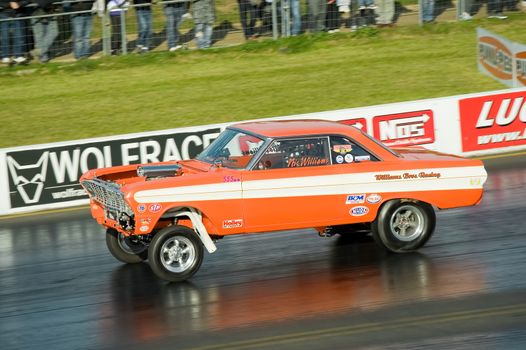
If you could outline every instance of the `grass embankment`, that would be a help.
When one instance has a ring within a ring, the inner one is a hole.
[[[499,89],[504,86],[477,72],[475,27],[479,25],[517,41],[526,43],[526,35],[523,29],[526,24],[523,14],[517,14],[507,21],[480,20],[469,23],[448,23],[419,27],[415,26],[383,30],[367,29],[353,33],[296,37],[278,41],[253,42],[233,48],[185,52],[174,54],[163,52],[139,56],[115,57],[72,63],[52,63],[48,65],[0,69],[0,81],[4,91],[0,96],[0,147],[4,147],[171,128],[177,127],[328,110]]]

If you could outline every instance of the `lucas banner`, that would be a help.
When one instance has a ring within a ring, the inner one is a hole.
[[[526,91],[520,91],[501,94],[495,94],[478,97],[468,98],[459,100],[460,125],[462,136],[462,151],[467,152],[501,148],[526,145]]]

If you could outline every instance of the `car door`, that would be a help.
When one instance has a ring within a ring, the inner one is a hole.
[[[320,186],[319,180],[330,174],[331,161],[327,136],[276,140],[270,145],[252,170],[245,171],[243,175],[242,190],[244,213],[246,225],[249,231],[275,230],[303,227],[312,227],[330,220],[333,215],[331,209],[333,205],[329,186]]]

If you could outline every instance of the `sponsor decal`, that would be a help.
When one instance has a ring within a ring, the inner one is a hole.
[[[333,146],[333,150],[335,153],[339,153],[343,155],[352,151],[352,145],[335,145]]]
[[[520,92],[508,93],[463,99],[459,101],[460,120],[462,140],[462,150],[465,152],[499,148],[513,146],[526,145],[526,92],[522,91]]]
[[[373,136],[388,146],[403,146],[427,144],[433,143],[435,139],[434,122],[432,110],[422,110],[402,113],[378,116],[373,117]]]
[[[344,157],[341,155],[337,155],[335,159],[338,164],[342,164],[344,161]]]
[[[475,186],[477,187],[482,185],[482,179],[478,178],[471,178],[470,180],[470,184],[471,186]]]
[[[354,118],[350,119],[341,120],[338,122],[345,124],[350,125],[359,129],[365,132],[369,132],[367,130],[367,123],[365,118]]]
[[[147,232],[149,230],[149,226],[144,225],[142,226],[141,226],[139,230],[142,232]]]
[[[143,218],[141,219],[140,220],[140,224],[143,225],[149,225],[151,222],[151,218]]]
[[[241,180],[241,179],[231,175],[227,176],[224,176],[224,180],[222,181],[227,182],[240,182]]]
[[[123,165],[187,159],[193,158],[214,140],[220,132],[220,128],[212,128],[201,131],[145,136],[107,141],[79,143],[70,145],[6,152],[6,165],[8,177],[10,208],[19,208],[89,198],[78,182],[81,175],[88,170],[92,169]]]
[[[382,199],[382,197],[378,194],[371,194],[367,196],[366,201],[371,204],[374,204],[379,203]]]
[[[149,212],[153,213],[157,213],[158,212],[162,209],[162,205],[158,203],[152,203],[154,204],[150,204],[148,208]]]
[[[137,211],[140,213],[144,213],[146,210],[146,205],[144,204],[139,204],[137,207]]]
[[[504,41],[496,36],[478,36],[478,58],[479,62],[486,70],[492,76],[500,80],[511,80],[513,73],[512,64],[513,56],[510,49],[509,49]]]
[[[368,155],[364,155],[362,156],[354,156],[354,160],[357,162],[366,161],[370,161],[371,159],[372,158]]]
[[[346,154],[344,157],[346,163],[352,163],[354,159],[353,155],[351,154]]]
[[[408,172],[401,174],[378,174],[374,175],[377,181],[394,180],[418,179],[435,178],[437,179],[441,177],[441,173],[430,172],[426,172],[422,171],[423,172],[415,173],[406,173]]]
[[[352,195],[348,195],[346,199],[346,204],[360,204],[364,203],[365,199],[365,194],[350,194]]]
[[[357,207],[353,207],[349,212],[352,216],[363,216],[367,214],[368,214],[369,210],[366,206],[355,206]]]
[[[243,227],[243,220],[241,219],[228,219],[223,221],[223,228],[227,229],[234,228],[238,228]]]
[[[328,160],[325,158],[306,156],[305,157],[295,158],[289,158],[288,161],[288,167],[302,167],[313,166],[324,165],[328,164]]]

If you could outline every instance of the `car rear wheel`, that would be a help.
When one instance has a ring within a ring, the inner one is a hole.
[[[196,233],[188,227],[176,225],[165,228],[157,233],[152,240],[149,249],[149,261],[151,268],[156,275],[165,280],[172,282],[177,282],[186,280],[195,274],[201,265],[203,258],[203,246]]]
[[[106,244],[111,254],[120,261],[126,263],[140,263],[148,258],[148,246],[134,237],[125,236],[125,235],[113,229],[107,229],[106,234]]]
[[[373,237],[377,244],[388,251],[399,253],[410,252],[417,250],[427,242],[434,232],[436,219],[432,206],[426,203],[402,200],[393,200],[384,204],[380,210],[376,219],[372,225],[372,231]]]

